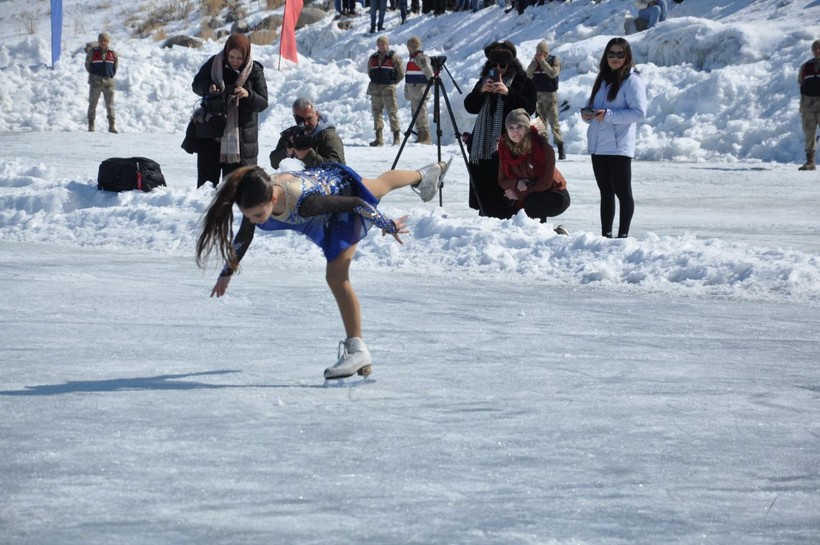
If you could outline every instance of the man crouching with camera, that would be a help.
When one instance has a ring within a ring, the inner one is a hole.
[[[333,125],[325,115],[319,113],[315,106],[314,102],[311,98],[301,97],[295,100],[292,106],[292,111],[296,125],[282,131],[279,141],[274,151],[270,153],[271,164],[274,169],[278,169],[281,161],[287,158],[297,158],[307,167],[312,167],[322,163],[331,162],[345,164],[343,144]]]

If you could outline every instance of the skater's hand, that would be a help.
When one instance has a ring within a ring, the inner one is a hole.
[[[410,232],[407,225],[405,222],[408,216],[404,216],[396,220],[392,220],[396,227],[396,233],[390,233],[393,238],[401,244],[403,244],[403,242],[399,236],[401,234],[406,234]],[[389,233],[384,230],[382,230],[382,237]]]
[[[210,297],[215,297],[220,298],[226,291],[231,278],[230,276],[220,276],[217,281],[211,292]]]

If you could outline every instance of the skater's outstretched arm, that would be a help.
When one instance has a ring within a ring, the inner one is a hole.
[[[299,207],[299,216],[308,217],[330,213],[345,212],[351,212],[361,216],[373,222],[377,227],[381,229],[383,234],[391,234],[399,243],[403,243],[398,235],[408,232],[404,221],[406,217],[403,217],[397,221],[391,219],[384,215],[374,206],[359,197],[349,196],[315,194],[306,197]]]
[[[236,257],[236,261],[237,265],[244,255],[253,239],[255,227],[244,215],[240,227],[233,241],[233,246]],[[236,271],[229,264],[225,264],[216,283],[211,292],[211,297],[221,297],[226,291],[232,275]]]

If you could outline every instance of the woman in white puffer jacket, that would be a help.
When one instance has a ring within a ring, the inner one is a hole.
[[[592,157],[592,166],[601,195],[600,213],[603,237],[611,238],[616,196],[620,206],[619,238],[627,238],[634,209],[631,185],[631,163],[635,150],[636,124],[645,119],[647,108],[645,84],[635,66],[629,42],[622,38],[613,38],[607,45],[599,64],[600,70],[592,89],[586,108],[582,110],[582,119],[589,124],[587,134],[588,150]]]

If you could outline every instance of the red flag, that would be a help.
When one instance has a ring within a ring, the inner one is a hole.
[[[297,48],[295,34],[295,27],[303,5],[303,0],[286,0],[280,40],[280,56],[292,61],[298,64]]]

